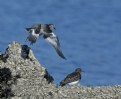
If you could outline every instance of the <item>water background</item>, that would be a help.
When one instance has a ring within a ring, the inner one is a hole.
[[[0,49],[3,53],[7,45],[12,41],[19,41],[20,43],[29,45],[33,51],[35,55],[39,61],[44,67],[48,69],[49,73],[53,76],[55,80],[54,82],[57,84],[69,73],[74,71],[78,67],[80,67],[86,72],[82,74],[81,85],[91,85],[95,86],[102,85],[114,85],[121,84],[121,0],[13,0],[7,1],[9,0],[5,0],[0,2]],[[25,40],[28,34],[24,28],[29,27],[35,23],[51,23],[55,24],[56,28],[55,32],[58,36],[60,40],[62,50],[68,61],[62,59],[57,55],[55,51],[42,37],[32,46],[27,42]]]

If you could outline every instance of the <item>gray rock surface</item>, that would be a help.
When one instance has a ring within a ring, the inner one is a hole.
[[[120,85],[114,86],[98,86],[96,87],[76,85],[72,86],[67,86],[61,87],[56,85],[52,83],[48,83],[47,79],[50,77],[50,73],[46,80],[45,78],[46,70],[43,66],[42,68],[42,66],[34,56],[34,55],[31,49],[29,52],[29,57],[25,59],[26,58],[22,58],[22,47],[20,43],[16,42],[13,42],[9,44],[6,52],[8,55],[6,63],[5,61],[3,61],[0,57],[0,98],[3,99],[7,99],[5,98],[12,99],[121,99],[121,87]],[[11,74],[10,72],[11,70]]]

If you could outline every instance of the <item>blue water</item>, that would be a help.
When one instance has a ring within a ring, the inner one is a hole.
[[[91,85],[95,86],[100,85],[114,85],[121,84],[121,26],[121,0],[33,0],[13,0],[5,2],[5,0],[0,3],[0,51],[4,51],[10,41],[18,41],[24,44],[28,44],[32,49],[35,55],[40,62],[44,67],[48,69],[49,73],[53,76],[55,80],[54,82],[57,84],[69,73],[75,70],[75,68],[80,67],[85,71],[82,75],[81,85]],[[61,48],[64,54],[67,58],[67,61],[62,59],[57,55],[55,51],[42,37],[32,46],[27,42],[25,40],[28,34],[24,28],[29,27],[34,23],[51,23],[55,24],[56,28],[55,32],[59,37],[61,45]]]

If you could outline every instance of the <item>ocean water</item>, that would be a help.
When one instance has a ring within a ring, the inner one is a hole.
[[[12,0],[8,2],[4,1],[0,2],[0,49],[3,53],[7,45],[12,41],[19,41],[20,43],[29,45],[33,51],[38,60],[44,67],[48,69],[49,73],[55,78],[54,82],[57,84],[69,73],[73,72],[77,67],[81,67],[85,71],[82,75],[82,78],[80,84],[85,85],[97,86],[99,85],[103,86],[104,85],[114,85],[121,84],[121,76],[120,78],[121,72],[121,0],[34,0],[36,1],[30,0]],[[24,28],[29,27],[35,23],[51,23],[55,24],[56,28],[55,32],[58,36],[61,44],[61,48],[65,56],[66,56],[67,60],[63,60],[58,56],[53,48],[41,37],[34,45],[30,45],[29,42],[25,42],[26,38],[28,34]]]

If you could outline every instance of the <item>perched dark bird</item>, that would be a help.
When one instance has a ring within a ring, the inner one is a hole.
[[[77,68],[76,70],[75,68],[75,71],[69,74],[65,77],[65,79],[60,82],[60,86],[63,86],[67,84],[72,85],[79,83],[79,82],[81,79],[81,72],[83,72],[81,68]]]
[[[29,36],[27,38],[31,43],[29,44],[32,44],[36,42],[36,41],[39,37],[39,36],[43,35],[43,38],[51,44],[55,49],[57,53],[61,58],[66,59],[66,58],[63,54],[60,48],[60,43],[58,37],[59,36],[56,36],[53,32],[53,31],[55,28],[56,27],[52,24],[36,24],[32,25],[32,27],[28,28],[25,29],[29,32]]]
[[[26,45],[25,45],[20,46],[22,47],[21,54],[22,58],[27,59],[29,58],[30,47],[29,47]]]

